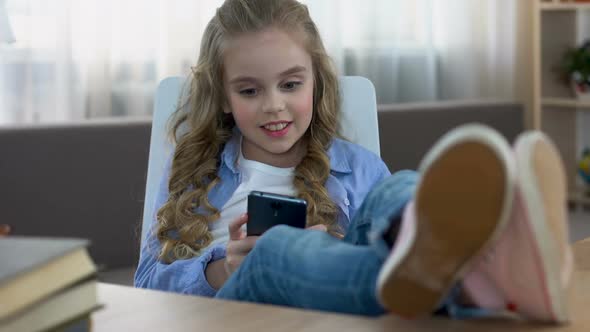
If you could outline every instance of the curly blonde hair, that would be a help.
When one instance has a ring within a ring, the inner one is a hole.
[[[211,243],[212,237],[207,224],[220,218],[220,211],[211,205],[207,195],[221,180],[217,174],[220,163],[220,153],[232,134],[235,123],[231,115],[222,111],[227,106],[223,86],[223,42],[242,33],[259,31],[269,27],[274,27],[288,31],[303,31],[306,48],[311,57],[314,77],[313,104],[313,113],[310,126],[302,138],[307,140],[307,153],[295,169],[294,184],[299,196],[307,201],[308,225],[325,224],[332,235],[341,236],[342,232],[337,223],[337,208],[324,186],[330,173],[330,164],[327,152],[333,138],[337,135],[340,107],[338,80],[330,58],[327,54],[316,26],[311,19],[306,6],[294,0],[226,0],[208,24],[201,42],[199,58],[190,78],[189,91],[182,104],[171,119],[170,135],[176,144],[168,186],[169,190],[168,201],[158,210],[156,234],[162,246],[158,259],[167,262],[199,256],[200,251]],[[180,134],[180,127],[188,129],[185,134]]]

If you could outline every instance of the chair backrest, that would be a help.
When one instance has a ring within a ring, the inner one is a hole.
[[[168,120],[177,107],[180,93],[184,84],[184,79],[180,77],[170,77],[161,81],[157,89],[155,97],[148,166],[144,206],[142,233],[142,242],[145,237],[151,219],[154,213],[154,200],[167,158],[173,151],[173,146],[167,138],[166,132]],[[355,76],[344,76],[339,79],[342,102],[342,117],[340,125],[340,132],[345,138],[366,148],[380,156],[379,136],[377,118],[377,111],[375,91],[373,84],[366,78]]]

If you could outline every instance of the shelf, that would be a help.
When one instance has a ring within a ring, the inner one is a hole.
[[[586,195],[581,192],[577,192],[579,193],[569,193],[568,198],[568,200],[570,203],[583,205],[588,206],[590,206],[590,196]]]
[[[590,111],[590,101],[580,101],[576,99],[572,98],[542,98],[541,102],[543,106],[551,106],[558,107],[571,108],[576,109],[580,111]]]
[[[539,5],[541,10],[546,11],[572,10],[590,10],[590,3],[586,2],[587,3],[577,3],[573,2],[561,3],[557,3],[543,2]]]

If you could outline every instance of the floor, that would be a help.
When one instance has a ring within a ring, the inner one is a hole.
[[[583,208],[579,207],[570,212],[570,241],[572,243],[585,238],[590,237],[590,207]],[[133,286],[133,278],[134,268],[127,268],[125,269],[120,269],[109,271],[99,273],[99,280],[103,282]]]

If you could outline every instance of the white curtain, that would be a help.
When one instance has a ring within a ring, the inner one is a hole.
[[[96,117],[150,115],[155,87],[162,78],[174,75],[185,75],[196,59],[201,36],[206,24],[222,1],[197,0],[5,0],[6,11],[17,42],[0,44],[0,123],[47,122],[61,122]],[[514,99],[519,77],[517,65],[520,16],[525,15],[514,0],[363,0],[307,0],[307,5],[341,74],[368,76],[375,84],[379,103],[451,99],[496,98]]]
[[[375,83],[379,103],[482,98],[502,98],[511,99],[515,97],[515,79],[521,79],[516,66],[517,61],[526,50],[518,47],[522,41],[527,7],[520,4],[518,0],[396,0],[347,0],[317,1],[306,1],[341,71],[369,77]]]

